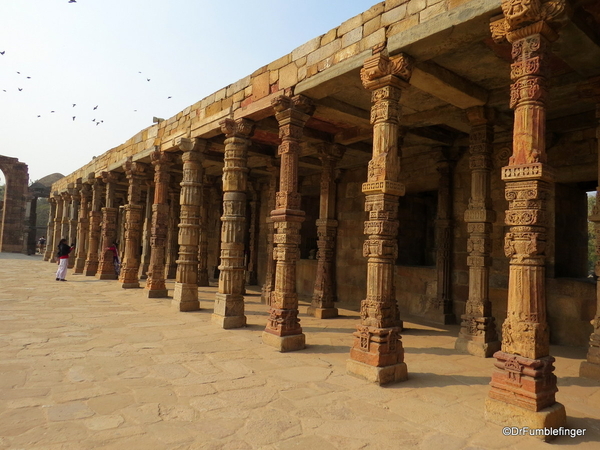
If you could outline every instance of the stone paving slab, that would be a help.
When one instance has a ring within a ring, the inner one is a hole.
[[[344,373],[358,312],[341,309],[342,318],[321,321],[305,315],[307,304],[301,304],[301,320],[308,348],[294,353],[279,353],[261,342],[267,311],[256,288],[248,287],[247,304],[248,328],[225,331],[210,323],[216,287],[200,288],[201,312],[181,313],[171,308],[169,299],[146,299],[143,289],[123,290],[116,282],[69,274],[67,283],[54,281],[55,266],[37,257],[0,253],[0,449],[54,450],[117,449],[256,449],[277,450],[300,449],[382,449],[545,448],[549,446],[530,436],[503,436],[500,426],[484,422],[483,412],[493,361],[455,353],[453,348],[458,326],[427,326],[407,318],[403,338],[410,379],[388,387],[378,387]],[[585,348],[552,347],[560,391],[556,397],[567,409],[569,427],[586,429],[585,437],[558,437],[551,445],[566,445],[584,449],[600,449],[600,383],[578,378],[579,364],[585,356]]]

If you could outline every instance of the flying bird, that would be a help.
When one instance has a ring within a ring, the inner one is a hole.
[[[31,79],[31,77],[29,76],[25,77],[28,79]]]
[[[22,88],[18,88],[18,91],[22,91],[23,89]]]
[[[92,118],[92,122],[95,122],[96,121],[95,117],[93,120]]]
[[[173,97],[169,96],[166,98],[170,99]]]
[[[54,113],[56,112],[53,110],[49,112]]]
[[[96,126],[97,126],[101,123],[98,122],[96,122]]]
[[[77,104],[72,104],[72,107],[75,107],[76,105]]]
[[[98,105],[97,105],[92,109],[95,110],[98,108]]]
[[[74,116],[72,117],[73,121],[75,120],[76,116]]]
[[[148,77],[147,81],[149,82],[150,80]]]
[[[42,116],[40,115],[36,116],[39,118]]]
[[[17,71],[16,73],[19,74],[21,73]]]
[[[76,3],[76,0],[69,0],[68,4],[69,3]]]
[[[0,55],[4,55],[5,53],[5,51],[1,51],[3,52],[0,52]]]

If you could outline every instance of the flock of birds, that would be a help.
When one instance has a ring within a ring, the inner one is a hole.
[[[103,120],[93,118],[92,121],[97,126],[105,122]],[[7,50],[2,50],[4,51],[0,51],[0,56],[4,56]],[[95,111],[98,109],[99,105],[97,105],[92,108],[93,111]],[[23,91],[23,87],[16,87],[19,92]],[[72,108],[78,107],[76,103],[72,103]],[[76,115],[72,116],[72,121],[75,121],[77,117]],[[76,0],[69,0],[68,3],[76,3]],[[52,110],[48,113],[52,114],[56,113],[56,110]],[[25,79],[29,80],[33,78],[30,76],[26,76]],[[151,78],[146,78],[146,82],[151,82]],[[43,114],[38,114],[36,118],[41,118]],[[7,93],[7,90],[3,88],[3,92]],[[19,75],[21,75],[20,71],[15,72]],[[171,99],[172,97],[168,95],[167,99]],[[140,71],[137,73],[142,74],[142,72]],[[132,111],[137,112],[137,109]]]

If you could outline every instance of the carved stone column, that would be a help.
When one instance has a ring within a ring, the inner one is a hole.
[[[110,172],[102,172],[102,177],[106,187],[105,206],[102,210],[102,230],[100,254],[100,258],[96,278],[109,280],[118,279],[114,267],[113,252],[106,249],[117,241],[117,219],[118,209],[115,205],[116,184],[118,180],[117,174]]]
[[[557,379],[554,374],[553,357],[549,355],[549,331],[546,318],[545,259],[546,242],[549,223],[547,208],[551,193],[552,171],[546,164],[545,136],[547,89],[550,43],[559,37],[551,25],[553,16],[562,12],[564,1],[542,3],[538,0],[520,3],[508,0],[503,0],[502,7],[505,18],[500,21],[505,36],[512,45],[513,63],[511,67],[511,106],[514,110],[513,152],[508,165],[502,169],[502,179],[506,182],[505,194],[510,206],[505,216],[506,225],[511,227],[505,237],[505,255],[510,258],[507,316],[502,328],[502,350],[494,354],[496,370],[492,375],[491,388],[486,404],[486,418],[498,423],[535,428],[565,426],[566,418],[564,406],[555,401]],[[498,23],[493,22],[492,29],[494,39],[500,40]]]
[[[178,219],[180,215],[179,192],[180,191],[179,186],[172,186],[169,190],[169,210],[167,234],[166,246],[165,275],[166,279],[175,279],[177,270],[178,244],[178,235],[179,231],[178,226]]]
[[[27,234],[25,242],[25,249],[27,255],[36,255],[37,241],[36,237],[37,231],[37,208],[38,196],[34,194],[35,195],[30,195],[28,200],[29,206],[29,213],[27,217]]]
[[[70,193],[67,191],[61,193],[63,201],[63,205],[61,222],[60,229],[60,239],[67,239],[67,244],[70,245],[71,244],[69,232],[71,203],[72,199]],[[69,183],[69,189],[73,184]]]
[[[274,232],[275,230],[274,223],[270,215],[266,219],[266,227],[267,249],[265,273],[265,282],[262,288],[261,302],[270,305],[271,303],[271,292],[273,291],[275,282],[275,261],[273,256],[274,244]],[[271,160],[267,160],[267,169],[269,172],[269,177],[267,199],[267,210],[272,212],[275,208],[275,203],[277,187],[277,176],[279,172],[279,168],[274,165]]]
[[[83,274],[84,272],[87,251],[89,230],[89,209],[88,205],[91,198],[92,192],[89,182],[89,178],[84,182],[82,183],[79,192],[81,203],[79,211],[77,234],[77,246],[75,250],[76,256],[74,271],[75,274]],[[93,175],[91,180],[93,183]]]
[[[200,233],[198,255],[198,286],[209,286],[208,261],[208,220],[211,191],[212,182],[209,181],[212,177],[205,176],[202,188],[200,211]]]
[[[271,293],[270,316],[262,336],[263,342],[276,348],[281,352],[298,350],[305,348],[305,339],[298,316],[298,299],[296,289],[296,263],[299,257],[300,230],[305,214],[301,209],[301,197],[298,191],[298,163],[300,146],[303,135],[303,129],[314,109],[308,98],[301,96],[290,97],[280,96],[272,102],[279,125],[279,136],[281,140],[278,150],[281,160],[279,190],[276,195],[276,204],[271,216],[276,232],[274,239],[275,246],[273,256],[276,261],[274,289]]]
[[[49,213],[47,225],[47,238],[46,247],[43,260],[48,261],[52,260],[53,250],[55,246],[54,241],[54,220],[56,213],[57,202],[54,197],[50,196],[48,199],[49,207]]]
[[[493,112],[482,107],[473,107],[466,111],[471,124],[470,143],[471,197],[464,217],[470,237],[467,243],[469,275],[469,296],[467,301],[465,314],[461,316],[461,329],[454,347],[459,351],[483,357],[491,357],[501,346],[496,330],[495,320],[492,314],[492,307],[489,297],[489,273],[491,265],[492,227],[495,217],[491,199],[490,175],[493,167],[491,158],[493,149],[493,124],[490,116]]]
[[[450,156],[451,148],[442,148],[440,152],[442,159],[437,162],[436,168],[439,174],[439,180],[437,208],[437,215],[435,223],[437,294],[433,302],[429,304],[425,316],[435,322],[445,324],[454,324],[456,320],[453,310],[451,287],[452,257],[453,226],[452,209],[452,179],[454,163]]]
[[[89,232],[87,250],[87,256],[84,268],[84,274],[87,276],[95,276],[98,270],[99,260],[99,254],[101,235],[101,228],[102,214],[101,210],[102,200],[105,194],[105,187],[101,178],[94,178],[92,186],[92,196],[91,209],[89,215]]]
[[[78,234],[78,220],[81,196],[80,197],[81,181],[79,178],[72,188],[69,188],[69,192],[72,199],[69,214],[69,244],[74,243],[78,246],[80,242],[77,242]],[[74,268],[75,266],[76,251],[71,251],[69,257],[68,268]]]
[[[167,297],[167,291],[165,283],[165,248],[167,233],[169,206],[167,202],[168,196],[168,190],[170,175],[169,171],[173,161],[172,155],[156,149],[151,155],[151,161],[155,168],[154,181],[155,187],[152,219],[151,236],[151,253],[150,262],[146,284],[146,288],[149,298],[154,298]]]
[[[250,209],[249,239],[248,248],[246,279],[245,281],[246,285],[258,285],[257,276],[258,248],[258,226],[257,226],[259,202],[259,193],[251,183],[249,183],[250,199],[249,203]]]
[[[370,215],[365,223],[364,232],[368,237],[364,244],[363,255],[368,258],[366,299],[361,302],[361,322],[354,334],[355,338],[347,368],[349,373],[380,384],[406,380],[407,368],[404,362],[404,350],[401,343],[399,315],[395,294],[394,275],[397,256],[398,212],[398,197],[404,195],[404,186],[399,182],[400,166],[400,151],[398,144],[400,109],[399,101],[402,90],[406,88],[412,72],[412,61],[407,55],[401,54],[390,60],[385,50],[378,52],[375,48],[371,57],[366,60],[360,75],[365,88],[372,91],[371,122],[373,126],[373,157],[368,166],[368,179],[361,189],[366,196],[365,209]]]
[[[147,274],[149,267],[151,250],[150,243],[151,233],[152,207],[154,196],[154,188],[151,180],[146,180],[146,192],[144,214],[144,219],[142,239],[142,248],[141,261],[139,271],[139,279],[147,279]]]
[[[580,376],[600,380],[600,282],[597,281],[597,304],[595,317],[592,321],[593,331],[590,337],[590,342],[586,361],[582,362],[580,368]],[[596,77],[591,80],[586,88],[584,93],[587,98],[593,98],[596,103],[596,113],[597,123],[596,134],[598,150],[598,180],[600,180],[600,77]],[[595,274],[600,277],[600,185],[597,189],[596,200],[592,215],[588,219],[594,223],[595,249],[597,257],[595,268]]]
[[[218,291],[216,297],[212,321],[226,329],[242,327],[246,325],[246,318],[244,314],[245,266],[244,255],[246,226],[246,216],[247,164],[247,149],[251,144],[249,138],[252,133],[254,124],[250,121],[245,119],[226,119],[220,122],[221,128],[226,137],[225,144],[225,163],[223,171],[223,210],[221,234],[221,259]]]
[[[54,232],[52,242],[51,255],[50,262],[56,263],[57,259],[57,248],[58,244],[62,238],[62,220],[64,205],[64,200],[62,196],[57,191],[52,194],[56,204],[54,220]]]
[[[200,223],[200,208],[202,191],[203,169],[202,162],[207,143],[203,140],[194,140],[182,138],[178,144],[183,153],[182,157],[183,163],[183,179],[181,183],[179,234],[178,238],[179,250],[179,258],[177,262],[176,280],[174,290],[172,305],[180,311],[192,311],[200,309],[198,297],[198,286],[197,282]]]
[[[141,204],[142,186],[148,170],[148,165],[138,162],[133,162],[130,156],[123,166],[128,182],[128,188],[127,203],[124,208],[125,210],[125,225],[124,256],[119,278],[119,282],[123,288],[139,288],[140,286],[138,275],[140,260],[139,252],[141,241],[141,236],[143,221],[143,205]]]
[[[338,223],[335,219],[336,190],[335,173],[335,164],[343,156],[344,150],[343,146],[328,144],[321,144],[318,148],[318,156],[322,163],[322,167],[320,187],[320,209],[319,218],[316,222],[318,235],[317,272],[311,305],[308,309],[308,314],[321,319],[333,318],[338,316],[338,310],[335,306],[336,296],[335,261],[335,254],[336,234]]]

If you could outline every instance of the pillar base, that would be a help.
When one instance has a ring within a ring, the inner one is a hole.
[[[167,298],[168,296],[168,290],[166,289],[161,289],[159,290],[148,290],[147,292],[148,294],[148,298]]]
[[[228,329],[241,328],[246,326],[247,321],[246,316],[224,316],[217,314],[212,314],[211,319],[212,323],[219,325],[222,329]]]
[[[188,284],[176,282],[174,288],[172,306],[182,312],[196,311],[200,309],[198,297],[198,287],[194,284]]]
[[[397,382],[408,380],[407,366],[404,362],[382,367],[372,366],[349,358],[346,365],[347,373],[356,377],[381,385]]]
[[[566,412],[563,404],[557,402],[552,405],[537,412],[487,397],[485,404],[485,419],[489,421],[500,425],[514,427],[527,427],[530,429],[553,428],[558,428],[566,426]],[[551,440],[557,436],[534,436],[545,441]]]
[[[580,366],[579,376],[600,381],[600,364],[591,363],[588,361],[583,361]]]
[[[138,282],[134,282],[130,283],[121,283],[121,287],[124,289],[127,289],[140,288],[140,283]]]
[[[321,308],[309,306],[307,310],[307,314],[319,319],[325,319],[334,318],[339,316],[338,309],[333,307],[329,308]]]
[[[116,280],[117,278],[116,274],[112,273],[97,273],[95,277],[101,280]]]
[[[471,354],[472,355],[485,358],[492,357],[494,353],[501,349],[501,341],[484,342],[480,342],[460,336],[459,336],[455,343],[455,348],[458,352]]]
[[[303,333],[296,335],[282,336],[278,336],[274,334],[264,331],[262,335],[262,342],[267,345],[274,347],[281,352],[295,351],[304,349],[306,347],[305,340],[305,336]]]

